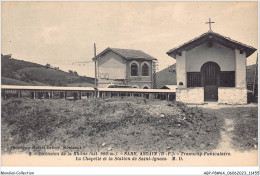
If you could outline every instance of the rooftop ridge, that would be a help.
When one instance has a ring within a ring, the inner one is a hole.
[[[194,38],[180,45],[169,50],[167,53],[169,55],[173,53],[176,54],[177,52],[181,52],[181,48],[186,46],[187,45],[191,44],[191,43],[196,41],[197,40],[201,39],[206,36],[208,35],[212,35],[216,37],[222,38],[237,45],[240,45],[240,48],[245,48],[245,50],[248,50],[247,57],[249,56],[257,50],[253,47],[237,41],[232,39],[229,37],[224,36],[218,33],[214,32],[211,30],[210,30],[206,32],[197,37]]]
[[[140,59],[153,60],[157,60],[157,59],[146,53],[141,50],[129,49],[113,48],[107,47],[109,48],[107,48],[96,56],[96,57],[93,58],[93,60],[97,59],[102,55],[109,51],[112,51],[117,54],[121,56],[126,59]]]

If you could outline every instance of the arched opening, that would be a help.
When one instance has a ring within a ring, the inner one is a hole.
[[[148,86],[144,86],[143,89],[149,89],[149,87]]]
[[[202,84],[202,85],[204,88],[204,101],[217,101],[218,99],[218,88],[220,81],[220,68],[218,64],[214,62],[208,62],[204,64],[203,64],[201,68]]]
[[[142,76],[149,76],[149,68],[148,64],[144,63],[142,66]]]
[[[136,63],[132,63],[131,66],[131,76],[138,76],[138,65]]]

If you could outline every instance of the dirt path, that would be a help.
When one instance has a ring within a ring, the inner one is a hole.
[[[221,119],[225,120],[224,121],[223,127],[221,129],[221,139],[218,146],[215,150],[238,152],[240,152],[236,149],[234,149],[234,144],[233,140],[234,132],[235,121],[240,117],[245,116],[247,116],[248,112],[246,111],[240,111],[242,107],[243,108],[247,108],[248,106],[248,109],[253,107],[253,108],[258,106],[257,104],[239,105],[219,105],[216,103],[209,103],[211,104],[203,105],[189,105],[187,106],[193,107],[197,106],[197,107],[202,109],[202,110],[215,115]],[[257,147],[255,149],[250,151],[250,152],[257,151]]]
[[[222,129],[221,134],[221,141],[218,146],[217,149],[220,150],[232,150],[232,133],[234,129],[234,124],[233,119],[223,119],[225,120],[224,124],[225,123]]]

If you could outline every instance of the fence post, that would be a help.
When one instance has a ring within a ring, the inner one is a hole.
[[[6,90],[4,88],[3,93],[3,98],[6,99],[7,98],[6,95]]]
[[[50,98],[53,99],[54,98],[53,95],[54,97],[54,92],[52,91],[50,91]]]
[[[21,98],[21,90],[17,90],[17,98]]]
[[[79,99],[82,99],[82,91],[79,91]]]

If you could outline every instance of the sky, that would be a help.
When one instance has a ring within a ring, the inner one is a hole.
[[[101,52],[108,47],[114,48],[133,49],[141,50],[158,59],[158,70],[161,70],[176,62],[175,60],[166,54],[167,51],[184,43],[208,31],[210,27],[205,23],[210,19],[215,22],[212,26],[212,30],[215,32],[256,48],[258,48],[258,30],[257,2],[2,2],[2,39],[1,52],[4,54],[12,54],[12,58],[39,63],[44,65],[48,63],[65,71],[71,70],[76,71],[81,75],[94,77],[94,63],[91,62],[94,55],[93,45],[96,43],[97,49],[97,54]],[[247,59],[247,65],[255,64],[257,55],[257,51]],[[76,62],[88,62],[83,65]]]

